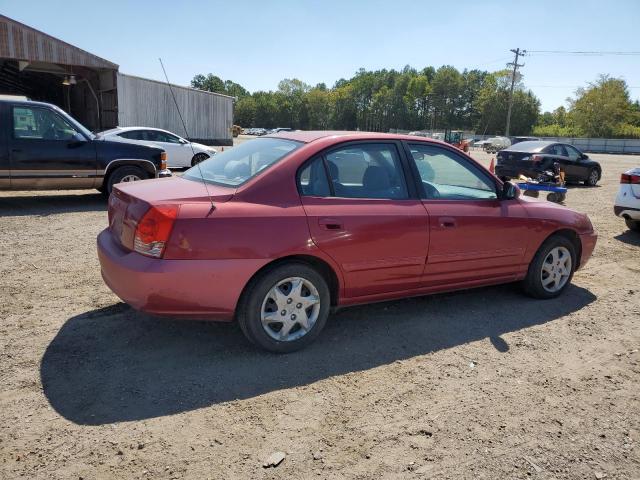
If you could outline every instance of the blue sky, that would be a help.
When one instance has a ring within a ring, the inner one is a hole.
[[[51,1],[0,0],[1,13],[119,64],[122,72],[158,79],[163,77],[157,58],[162,57],[172,82],[187,85],[195,74],[211,72],[225,79],[234,80],[252,91],[275,89],[282,78],[296,77],[310,84],[324,82],[330,86],[338,79],[351,77],[357,69],[402,68],[406,63],[418,68],[448,64],[460,68],[501,69],[512,56],[508,49],[583,51],[639,51],[638,22],[640,18],[640,0],[576,1],[477,1],[331,0],[317,1],[291,0],[181,1]],[[640,56],[578,56],[533,54],[524,58],[524,82],[541,100],[543,110],[550,110],[563,104],[576,88],[593,80],[601,73],[624,78],[634,99],[640,98]]]

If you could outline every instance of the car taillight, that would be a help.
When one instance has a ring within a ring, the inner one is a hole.
[[[626,173],[621,175],[620,183],[623,184],[640,184],[640,175],[628,174],[627,175]]]
[[[179,209],[178,205],[155,205],[148,210],[137,224],[134,239],[134,250],[141,254],[157,258],[161,258],[170,235]]]
[[[160,155],[160,170],[164,170],[167,169],[167,153],[163,151]]]

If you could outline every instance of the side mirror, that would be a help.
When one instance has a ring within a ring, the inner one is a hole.
[[[509,181],[504,182],[501,194],[501,199],[506,200],[514,199],[518,198],[520,194],[520,190],[517,185]]]
[[[589,159],[589,156],[588,155],[583,153],[583,155],[582,153],[580,159],[584,160]]]

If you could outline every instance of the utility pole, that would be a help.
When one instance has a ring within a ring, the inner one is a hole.
[[[506,64],[509,67],[513,67],[511,78],[510,92],[509,95],[508,110],[506,124],[505,136],[508,137],[509,136],[511,116],[513,103],[513,94],[517,70],[519,67],[523,67],[525,63],[521,64],[518,64],[518,60],[520,56],[524,56],[526,54],[526,50],[521,50],[518,48],[509,50],[514,53],[515,57],[514,62]]]

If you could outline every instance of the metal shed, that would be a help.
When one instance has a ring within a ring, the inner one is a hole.
[[[165,83],[118,73],[118,65],[5,16],[0,15],[0,94],[22,95],[32,99],[56,104],[68,112],[91,130],[96,131],[104,130],[118,126],[141,126],[163,128],[206,144],[232,145],[233,97],[206,92],[185,87],[174,86],[174,92],[183,114],[189,135],[185,134],[168,87]]]
[[[233,112],[233,97],[175,85],[172,88],[187,128],[185,132],[168,85],[168,83],[117,73],[118,122],[120,126],[150,126],[171,131],[201,143],[217,145],[233,145],[231,134]]]

